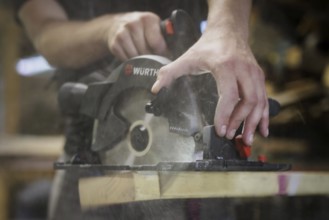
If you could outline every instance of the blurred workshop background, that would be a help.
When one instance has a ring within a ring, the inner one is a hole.
[[[281,113],[271,120],[270,137],[266,139],[257,136],[253,148],[253,155],[263,154],[272,162],[288,162],[293,164],[293,169],[299,171],[328,171],[329,165],[329,1],[323,0],[268,0],[255,2],[251,19],[251,36],[250,41],[253,50],[267,77],[268,94],[279,101],[282,106]],[[30,201],[31,196],[40,197],[38,206],[30,203],[31,207],[37,207],[41,220],[45,216],[49,191],[54,173],[52,164],[61,153],[63,142],[63,120],[57,106],[56,86],[51,81],[54,70],[46,65],[45,61],[34,51],[24,32],[15,19],[13,11],[9,0],[0,0],[0,220],[9,219],[20,219],[21,211],[26,209],[26,200]]]

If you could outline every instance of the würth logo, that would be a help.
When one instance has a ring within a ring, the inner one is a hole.
[[[159,69],[151,68],[138,67],[134,67],[133,70],[133,75],[144,76],[148,76],[153,77],[157,76]]]
[[[128,64],[127,64],[124,69],[124,74],[127,76],[135,75],[136,76],[145,76],[156,77],[158,73],[159,69],[154,68],[136,67],[132,66],[134,65]]]

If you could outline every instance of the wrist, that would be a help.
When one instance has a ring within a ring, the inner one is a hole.
[[[249,45],[249,31],[242,31],[233,27],[229,26],[211,27],[210,25],[205,31],[203,35],[208,39],[215,40],[221,40],[228,43],[231,42],[231,43],[235,42],[239,45]]]
[[[95,36],[92,38],[96,40],[98,45],[109,52],[108,42],[111,35],[112,30],[115,23],[116,16],[114,15],[109,15],[104,15],[95,19],[90,21],[90,26],[95,28],[94,29],[93,35]]]
[[[249,31],[249,18],[251,6],[251,0],[223,0],[219,1],[215,0],[208,0],[209,11],[208,16],[208,23],[206,31],[211,30],[216,32],[217,30],[216,36],[221,37],[234,37],[244,41],[248,43]]]

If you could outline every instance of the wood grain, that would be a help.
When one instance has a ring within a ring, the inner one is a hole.
[[[122,173],[118,172],[114,172],[106,176],[101,177],[83,178],[79,180],[80,202],[83,208],[105,205],[147,200],[186,198],[203,198],[226,197],[260,197],[282,195],[296,196],[297,195],[329,195],[329,172],[126,172]]]

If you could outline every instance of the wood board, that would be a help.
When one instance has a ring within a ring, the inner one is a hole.
[[[239,197],[260,197],[282,195],[294,196],[301,195],[329,195],[329,172],[114,172],[105,176],[99,177],[83,178],[79,180],[80,204],[84,208],[138,201],[166,199],[191,198]]]
[[[35,157],[52,157],[56,158],[60,156],[63,152],[64,138],[63,136],[55,136],[21,135],[0,135],[0,157],[30,157],[28,156]]]

